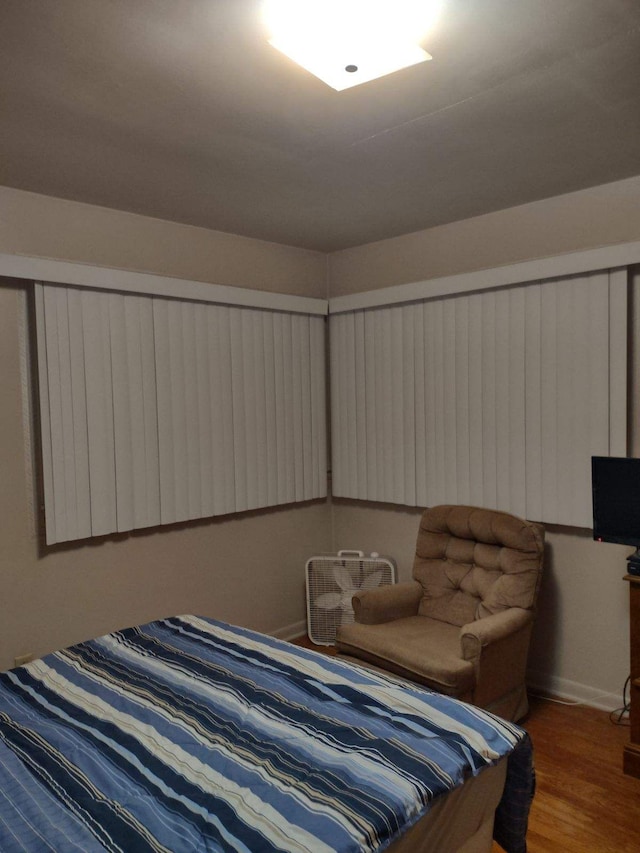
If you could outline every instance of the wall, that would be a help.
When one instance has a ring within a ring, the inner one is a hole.
[[[336,253],[330,256],[330,297],[486,268],[619,242],[640,240],[640,177]],[[590,531],[571,528],[547,527],[547,559],[529,665],[531,685],[613,709],[621,706],[622,688],[629,671],[628,630],[628,589],[621,579],[626,570],[625,557],[631,552],[629,547],[593,542]],[[417,510],[333,499],[333,547],[371,549],[397,558],[402,580],[410,577],[419,514]],[[631,392],[631,451],[640,454],[640,413]],[[640,277],[636,276],[632,292],[632,341],[637,340],[640,323],[637,294]],[[631,388],[636,389],[640,378],[638,348],[632,345]]]
[[[332,297],[394,285],[484,269],[601,246],[640,240],[640,176],[633,178],[549,199],[334,253],[329,256],[329,272]]]
[[[310,554],[325,550],[330,537],[328,511],[324,501],[109,537],[68,547],[46,548],[37,535],[33,491],[30,485],[30,451],[26,444],[22,381],[24,344],[20,335],[26,284],[0,279],[0,598],[0,670],[13,665],[15,657],[31,652],[37,655],[117,628],[174,613],[194,611],[268,632],[300,624],[304,617],[304,563]],[[0,189],[0,205],[4,213],[0,230],[0,252],[36,255],[318,297],[326,295],[326,258],[319,254],[16,191]]]
[[[320,253],[234,235],[12,189],[0,186],[0,252],[58,259],[160,274],[180,278],[321,298],[326,298],[326,255]]]

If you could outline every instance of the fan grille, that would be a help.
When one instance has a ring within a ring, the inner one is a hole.
[[[354,616],[351,599],[354,594],[363,589],[396,583],[396,567],[393,561],[385,557],[367,557],[361,556],[343,557],[338,555],[312,557],[306,562],[307,618],[308,634],[313,643],[324,645],[334,645],[338,628],[342,625],[354,621]]]

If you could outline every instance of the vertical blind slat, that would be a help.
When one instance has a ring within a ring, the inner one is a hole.
[[[355,383],[352,413],[355,424],[355,456],[357,475],[357,486],[358,496],[367,496],[367,467],[366,452],[367,446],[366,423],[366,372],[365,337],[365,316],[363,312],[359,312],[354,318],[354,356],[355,366],[354,379]],[[361,377],[363,381],[355,381],[357,377]]]
[[[447,499],[447,481],[449,477],[446,456],[447,410],[445,404],[445,340],[444,301],[439,301],[431,304],[432,313],[431,338],[433,344],[432,355],[433,387],[433,395],[431,405],[435,423],[434,433],[435,461],[435,470],[434,487],[430,497],[430,503],[436,503]],[[450,473],[455,477],[455,472]],[[437,497],[442,494],[442,498]]]
[[[278,503],[284,503],[288,498],[286,457],[287,459],[287,443],[286,438],[287,422],[285,402],[284,334],[282,315],[274,315],[274,383],[277,453],[278,464],[277,469],[277,485]]]
[[[156,367],[157,368],[156,385],[158,422],[159,477],[161,500],[161,524],[171,523],[175,516],[174,483],[174,463],[171,439],[171,401],[168,332],[168,303],[164,300],[153,300],[153,313]]]
[[[257,480],[255,494],[255,507],[267,506],[268,480],[266,445],[266,412],[264,362],[264,336],[261,312],[251,311],[251,332],[253,340],[253,363],[251,367],[253,376],[252,401],[255,411],[255,435],[253,439],[256,450],[256,464]]]
[[[221,428],[222,442],[214,446],[217,476],[216,483],[221,471],[223,472],[221,488],[216,487],[216,515],[235,510],[237,503],[235,480],[234,416],[233,403],[233,381],[230,308],[226,306],[213,306],[213,310],[218,318],[217,356],[212,364],[217,381],[215,387],[219,393],[218,397],[212,399],[212,405],[220,417],[218,423]]]
[[[435,367],[436,337],[434,326],[434,311],[428,309],[432,307],[425,303],[422,312],[422,326],[425,340],[424,351],[425,362],[423,379],[424,383],[425,417],[425,449],[426,463],[423,489],[425,496],[424,505],[429,505],[432,501],[433,494],[437,493],[438,475],[438,458],[441,450],[438,444],[437,433],[437,419],[439,411],[436,405],[436,387],[435,382],[437,374]]]
[[[315,379],[315,402],[314,410],[316,414],[312,420],[316,436],[318,440],[314,442],[317,456],[317,483],[314,492],[314,497],[325,495],[326,491],[328,459],[327,440],[327,391],[326,387],[327,369],[326,355],[327,325],[324,318],[313,318],[312,325],[315,330],[315,339],[316,343],[313,362]]]
[[[377,474],[376,500],[384,500],[388,494],[385,461],[386,445],[389,439],[385,427],[386,418],[389,404],[386,396],[385,377],[383,368],[385,356],[384,351],[386,328],[384,328],[385,312],[381,310],[375,312],[375,341],[374,360],[375,382],[375,427],[377,438],[374,461]],[[349,495],[349,491],[343,491],[344,495]],[[337,369],[341,369],[339,364]]]
[[[482,337],[482,301],[480,293],[469,297],[469,321],[468,329],[469,343],[467,353],[469,378],[468,385],[468,400],[469,414],[468,418],[469,442],[469,485],[468,500],[471,505],[481,505],[483,500],[483,423],[482,400],[483,360]]]
[[[265,377],[264,372],[264,338],[261,312],[251,311],[250,333],[253,341],[253,361],[250,366],[253,382],[249,392],[249,399],[254,411],[254,434],[250,442],[255,446],[255,469],[254,507],[266,506],[268,489],[267,476],[266,433],[266,402],[264,394]]]
[[[302,436],[303,458],[302,466],[303,480],[303,500],[309,500],[313,495],[313,480],[312,469],[313,452],[311,444],[311,397],[310,364],[311,355],[310,340],[310,318],[305,316],[296,316],[296,320],[299,325],[302,357],[301,362],[301,392]]]
[[[468,299],[463,300],[454,300],[455,349],[454,371],[456,379],[455,394],[455,412],[456,434],[455,450],[456,458],[456,502],[463,504],[468,504],[470,500],[470,452],[469,393],[469,330]]]
[[[72,360],[69,331],[69,304],[66,293],[56,293],[58,361],[59,368],[58,377],[60,385],[60,439],[62,450],[62,473],[64,478],[65,510],[64,514],[68,532],[73,537],[77,536],[76,493],[76,468],[74,448],[73,398],[71,376]]]
[[[246,509],[256,509],[260,504],[260,494],[259,477],[254,478],[251,472],[258,472],[259,452],[259,402],[257,398],[258,388],[256,372],[256,354],[259,344],[255,339],[254,316],[254,311],[241,311],[243,343],[242,349],[243,367],[243,396],[245,431],[245,442],[242,454],[244,462],[245,486],[247,498]]]
[[[625,268],[611,271],[609,277],[609,335],[610,339],[609,382],[609,410],[610,414],[609,431],[609,454],[623,456],[627,453],[627,425],[626,416],[627,394],[627,328],[628,272]]]
[[[389,407],[391,416],[389,424],[390,469],[389,474],[392,483],[391,490],[394,504],[402,499],[402,495],[410,490],[410,485],[405,478],[405,468],[404,464],[405,452],[403,420],[407,414],[406,410],[407,402],[404,397],[404,364],[403,337],[404,333],[402,307],[393,307],[391,311],[391,319],[392,329],[390,339],[391,362],[389,366],[388,385],[388,399],[390,403]]]
[[[353,315],[348,315],[343,334],[343,340],[342,344],[345,349],[347,370],[345,385],[343,389],[344,399],[344,423],[346,427],[345,457],[348,468],[348,476],[349,482],[354,482],[357,490],[357,445],[358,441],[357,430],[356,395],[355,350],[354,319]]]
[[[555,324],[557,317],[557,294],[554,282],[546,282],[541,285],[541,395],[540,401],[542,446],[544,450],[542,460],[542,504],[551,517],[558,517],[558,501],[557,484],[558,468],[557,391],[558,379],[556,371],[558,356]]]
[[[413,309],[406,305],[402,309],[402,386],[403,408],[400,420],[400,425],[402,429],[403,449],[403,465],[402,476],[396,484],[395,492],[402,497],[403,491],[403,480],[409,502],[414,505],[416,501],[416,385],[414,358],[414,352],[415,342],[414,338]],[[395,381],[400,384],[399,377]]]
[[[108,301],[107,295],[103,293],[92,294],[82,291],[81,297],[87,404],[87,423],[89,454],[89,474],[91,486],[91,532],[93,536],[104,535],[117,529],[115,485],[115,473],[113,419],[113,390],[112,385]]]
[[[229,310],[231,351],[232,391],[234,465],[235,499],[235,511],[242,511],[248,509],[249,505],[246,476],[247,472],[246,445],[247,421],[244,388],[245,379],[244,370],[244,347],[242,313],[240,309],[231,306]]]
[[[510,505],[515,513],[521,516],[526,515],[526,478],[525,474],[526,450],[525,427],[526,420],[525,405],[526,392],[525,377],[525,288],[517,288],[506,291],[509,302],[509,375],[508,382],[510,394],[509,433],[509,483]]]
[[[55,509],[54,527],[66,538],[68,528],[67,511],[67,490],[65,470],[65,463],[63,409],[63,385],[61,377],[61,368],[58,314],[59,316],[58,296],[55,292],[45,291],[45,306],[46,314],[45,321],[47,353],[47,377],[51,393],[49,413],[50,421],[52,470],[54,487]],[[60,312],[62,326],[64,315]],[[73,530],[68,531],[73,535]]]
[[[510,340],[509,329],[509,302],[504,293],[497,292],[495,303],[495,334],[496,338],[495,357],[495,402],[496,428],[495,439],[496,461],[496,491],[497,507],[511,506],[509,465],[510,457],[510,430],[511,396],[518,391],[509,387],[509,362],[510,358],[509,345]]]
[[[444,465],[443,478],[445,488],[444,492],[446,501],[452,503],[458,503],[457,486],[458,471],[457,466],[457,444],[458,438],[456,418],[458,386],[456,371],[456,348],[455,299],[448,299],[443,302],[443,320],[442,379],[441,388],[443,403],[444,426],[443,435],[443,459]]]
[[[286,473],[285,486],[285,491],[288,501],[294,501],[296,492],[296,470],[294,408],[296,403],[294,393],[294,380],[293,365],[295,354],[293,349],[292,328],[292,315],[284,315],[282,319],[283,337],[283,375],[285,434],[285,469]]]
[[[588,320],[588,328],[585,338],[585,357],[588,361],[588,374],[591,379],[590,400],[585,401],[585,408],[590,421],[589,447],[598,447],[597,455],[608,455],[610,445],[602,439],[608,434],[609,420],[609,359],[600,358],[597,354],[608,350],[609,332],[609,275],[589,276],[588,286],[590,302]],[[589,481],[587,492],[592,488]]]
[[[413,323],[413,371],[415,378],[415,395],[414,399],[415,415],[415,429],[414,433],[415,447],[415,461],[416,505],[427,505],[427,420],[425,377],[425,349],[424,312],[420,310],[411,311]]]
[[[116,468],[116,494],[118,529],[125,530],[158,524],[160,520],[158,469],[158,440],[155,398],[155,363],[153,345],[153,318],[151,300],[112,294],[110,316],[114,397],[114,413]],[[121,507],[120,494],[126,497]]]
[[[312,393],[312,410],[317,414],[311,420],[311,437],[313,453],[313,495],[317,496],[321,487],[321,482],[326,481],[327,473],[327,456],[326,452],[327,430],[327,403],[325,395],[324,381],[327,374],[327,363],[325,359],[325,346],[326,324],[324,318],[313,318],[310,323],[312,344],[311,361]]]
[[[196,311],[194,318],[193,340],[195,364],[195,398],[197,432],[199,443],[199,462],[200,466],[199,485],[199,497],[202,516],[214,515],[214,486],[215,478],[212,454],[213,446],[211,438],[214,429],[210,394],[212,381],[209,354],[208,326],[212,318],[209,306],[200,306],[200,310]]]
[[[295,489],[295,501],[304,501],[304,451],[302,405],[303,397],[302,386],[303,380],[302,361],[303,355],[301,330],[296,317],[291,316],[292,393],[293,429],[293,441],[295,465],[294,471]]]
[[[55,506],[51,420],[51,398],[49,392],[49,384],[48,367],[49,355],[47,346],[45,301],[46,297],[46,289],[39,283],[34,284],[34,299],[36,319],[37,360],[40,409],[41,450],[43,473],[43,496],[46,509],[45,516],[45,534],[47,542],[55,542],[60,541],[60,533],[57,529],[55,511],[48,511]]]
[[[572,445],[574,440],[574,416],[575,406],[574,393],[576,386],[572,380],[575,337],[571,299],[572,282],[568,282],[568,287],[557,287],[556,314],[557,321],[556,330],[556,340],[557,362],[555,366],[557,379],[555,407],[556,413],[557,451],[556,463],[559,476],[557,476],[558,514],[560,524],[571,524],[571,511],[570,498],[574,488],[571,458]]]
[[[185,365],[185,335],[183,306],[178,302],[171,301],[168,305],[168,341],[171,443],[173,458],[173,484],[175,521],[184,521],[189,519],[189,479],[188,456],[188,438],[187,428],[190,418],[187,408]]]
[[[275,505],[278,501],[278,482],[277,471],[278,463],[275,395],[275,359],[273,315],[262,312],[260,319],[262,323],[263,353],[263,398],[265,411],[264,416],[264,435],[265,471],[266,489],[264,497],[265,501],[264,506]]]
[[[186,495],[187,517],[191,519],[203,516],[201,479],[202,473],[199,420],[198,387],[200,367],[196,349],[196,313],[201,308],[193,303],[186,303],[182,306],[183,364],[183,376],[185,407],[186,465]]]
[[[81,329],[82,306],[78,290],[69,290],[68,295],[69,336],[71,363],[71,375],[75,480],[75,505],[73,509],[76,516],[75,532],[78,537],[91,535],[90,491],[86,405],[86,388],[83,339]]]
[[[393,343],[392,334],[383,336],[382,360],[383,380],[382,389],[378,402],[379,408],[382,412],[383,434],[384,438],[383,455],[384,485],[386,493],[390,495],[390,499],[394,500],[394,485],[396,462],[396,458],[394,453],[396,440],[394,433],[394,420],[393,401],[394,375],[397,371],[398,365],[393,363]],[[392,330],[394,316],[397,312],[396,308],[384,309],[385,327]]]
[[[340,345],[340,330],[344,315],[338,315],[333,318],[329,328],[329,373],[336,380],[331,382],[330,389],[330,425],[332,462],[331,467],[331,486],[332,494],[338,496],[342,495],[342,486],[341,477],[344,469],[341,458],[341,448],[343,437],[343,431],[340,425],[340,421],[344,408],[340,397],[342,380],[344,376],[343,371],[339,369]]]
[[[108,299],[110,343],[113,390],[114,435],[116,482],[117,527],[120,531],[131,529],[134,523],[134,478],[133,463],[131,399],[128,392],[133,378],[129,376],[129,357],[126,331],[124,297],[120,294],[109,294]]]
[[[343,371],[342,380],[338,389],[339,401],[337,411],[340,415],[340,422],[339,429],[342,435],[339,446],[339,450],[342,461],[343,476],[344,482],[354,482],[357,491],[357,461],[351,455],[357,444],[354,397],[354,374],[353,363],[355,354],[353,348],[353,316],[347,315],[343,319],[337,334],[338,356],[339,362],[343,362],[351,367]]]
[[[481,345],[482,383],[481,391],[482,403],[482,485],[483,497],[482,506],[489,508],[498,508],[498,462],[496,442],[497,438],[497,425],[496,358],[496,292],[486,292],[481,295],[482,305],[482,341]]]
[[[536,519],[542,518],[542,439],[540,402],[541,398],[541,307],[540,302],[541,288],[537,287],[525,288],[525,436],[526,517]]]
[[[598,332],[592,321],[592,297],[589,278],[580,277],[573,281],[572,305],[575,334],[572,365],[574,438],[570,460],[572,471],[572,495],[583,495],[579,506],[574,504],[572,515],[576,524],[588,512],[591,502],[591,473],[588,467],[580,464],[582,459],[592,456],[590,450],[594,445],[592,433],[598,390],[590,354],[599,351],[597,336],[590,340],[590,331]],[[601,277],[602,281],[597,283],[607,288],[607,277]]]

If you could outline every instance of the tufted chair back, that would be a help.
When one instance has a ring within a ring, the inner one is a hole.
[[[417,542],[413,577],[422,586],[423,596],[419,606],[419,614],[460,627],[475,620],[513,607],[534,610],[541,576],[545,532],[541,526],[506,513],[472,507],[444,505],[425,510],[422,517]]]

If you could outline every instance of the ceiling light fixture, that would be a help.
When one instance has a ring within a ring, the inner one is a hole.
[[[264,17],[271,34],[270,44],[338,91],[358,85],[430,59],[419,43],[431,29],[439,13],[442,0],[333,0],[264,0]]]

